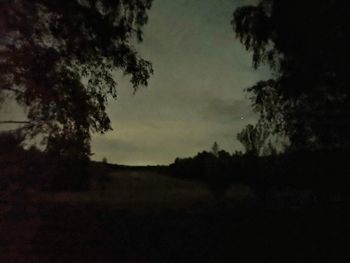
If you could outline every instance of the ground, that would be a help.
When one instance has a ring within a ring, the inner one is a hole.
[[[233,186],[223,200],[216,200],[204,184],[167,177],[161,174],[147,171],[129,171],[125,170],[110,174],[111,180],[104,186],[96,180],[91,191],[78,193],[63,193],[49,194],[27,193],[26,199],[9,200],[1,205],[3,211],[0,223],[0,262],[131,262],[141,263],[146,262],[267,262],[348,262],[350,255],[349,221],[350,215],[347,203],[288,209],[265,207],[257,202],[252,190],[243,186]]]

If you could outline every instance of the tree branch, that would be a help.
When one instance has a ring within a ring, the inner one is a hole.
[[[23,94],[24,92],[18,89],[14,88],[5,87],[1,87],[2,90],[5,90],[14,92]]]
[[[30,124],[30,122],[28,121],[15,121],[9,120],[7,121],[0,121],[0,124]]]

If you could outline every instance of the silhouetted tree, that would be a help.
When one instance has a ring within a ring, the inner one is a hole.
[[[256,6],[244,6],[236,9],[232,22],[237,36],[247,49],[253,53],[253,63],[256,68],[262,64],[267,64],[274,73],[270,80],[262,81],[247,89],[250,93],[254,108],[260,115],[260,121],[265,123],[270,133],[288,137],[292,147],[297,149],[340,148],[350,148],[350,91],[349,87],[350,79],[349,65],[350,54],[348,50],[350,39],[350,1],[286,0],[282,1],[272,0],[260,0]]]
[[[217,158],[219,153],[220,148],[217,142],[215,141],[212,147],[212,152]]]
[[[105,132],[111,129],[110,120],[106,113],[106,106],[109,97],[116,98],[116,82],[113,76],[117,69],[129,76],[135,90],[142,85],[146,85],[152,70],[151,64],[139,57],[132,44],[142,40],[142,26],[148,21],[146,12],[151,6],[152,0],[131,0],[125,1],[103,0],[82,0],[62,1],[40,0],[35,1],[22,0],[0,2],[0,30],[1,34],[0,47],[0,96],[4,102],[9,96],[26,109],[28,121],[23,122],[9,121],[0,121],[4,123],[21,123],[30,136],[39,135],[47,141],[49,151],[60,152],[67,154],[75,151],[85,155],[89,153],[90,132]],[[69,143],[69,149],[62,150]]]
[[[239,133],[237,135],[237,139],[242,143],[245,148],[246,154],[251,155],[257,156],[261,154],[267,138],[269,133],[258,124],[256,126],[249,124]]]

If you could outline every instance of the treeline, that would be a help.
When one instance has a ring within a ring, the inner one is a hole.
[[[205,182],[213,191],[213,193],[219,196],[224,194],[228,187],[233,184],[243,184],[251,186],[255,191],[258,197],[263,199],[272,193],[287,191],[295,192],[310,191],[320,200],[344,199],[349,193],[349,183],[350,165],[348,161],[349,151],[341,150],[335,151],[309,151],[285,153],[266,156],[258,156],[254,155],[237,153],[231,154],[225,151],[220,151],[216,153],[204,151],[191,158],[176,159],[174,163],[169,166],[172,174],[177,177]]]
[[[44,191],[77,190],[84,190],[89,188],[89,183],[92,171],[90,162],[88,158],[79,158],[75,156],[67,156],[52,152],[43,151],[33,146],[28,148],[24,146],[25,137],[17,132],[2,132],[0,135],[0,190],[3,191],[7,189],[17,189],[19,192],[25,189],[32,189]]]
[[[26,144],[25,135],[16,131],[9,132],[0,132],[0,192],[9,189],[15,189],[20,192],[24,189],[33,189],[41,191],[82,191],[91,189],[92,181],[104,182],[103,184],[108,183],[109,179],[108,174],[117,171],[129,171],[142,172],[147,171],[161,173],[166,173],[169,167],[160,165],[156,166],[128,166],[108,163],[106,158],[99,162],[90,160],[89,156],[80,153],[73,144],[64,147],[64,151],[60,150],[52,150],[60,147],[54,147],[42,150],[34,146],[28,147]],[[58,146],[63,146],[60,142]]]

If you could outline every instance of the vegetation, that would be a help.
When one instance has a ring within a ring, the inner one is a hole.
[[[237,37],[248,51],[252,52],[254,68],[266,63],[272,71],[272,78],[268,80],[259,82],[248,89],[254,109],[260,116],[259,124],[263,124],[265,129],[271,134],[289,139],[291,150],[306,149],[311,150],[349,148],[350,144],[349,127],[350,104],[348,63],[349,59],[348,45],[350,34],[349,10],[350,5],[348,1],[286,0],[282,1],[270,0],[260,0],[256,6],[244,6],[235,10],[232,22]]]
[[[250,124],[245,127],[241,132],[237,134],[237,138],[243,145],[247,154],[249,155],[253,155],[258,156],[263,153],[264,146],[265,148],[266,146],[266,141],[269,135],[267,131],[259,125],[254,126]]]
[[[111,129],[110,120],[106,112],[108,99],[117,97],[117,83],[113,75],[118,69],[124,74],[130,76],[130,80],[135,90],[141,86],[146,86],[152,70],[151,63],[139,57],[133,45],[137,41],[142,41],[142,27],[147,21],[147,11],[151,6],[151,0],[122,1],[103,0],[99,1],[53,1],[43,0],[35,1],[20,0],[16,1],[1,1],[0,6],[1,17],[0,26],[2,37],[0,44],[0,105],[7,100],[14,100],[27,111],[27,120],[0,120],[0,124],[9,123],[21,125],[19,132],[28,139],[36,137],[42,140],[49,163],[47,169],[62,174],[62,177],[54,180],[61,188],[85,188],[89,179],[83,179],[86,174],[86,168],[90,155],[90,136],[93,131],[103,133]]]
[[[102,0],[98,1],[52,1],[44,0],[34,1],[21,0],[17,1],[4,1],[0,2],[2,40],[0,44],[0,95],[2,100],[13,99],[26,109],[28,121],[0,121],[4,123],[13,123],[24,124],[21,131],[32,137],[39,134],[47,146],[47,151],[65,155],[89,156],[90,152],[90,132],[103,133],[111,129],[110,120],[106,113],[106,107],[109,97],[116,98],[116,81],[112,74],[120,69],[125,75],[129,75],[134,89],[146,84],[152,72],[151,64],[139,57],[132,44],[142,40],[142,26],[148,21],[146,12],[151,6],[151,0],[121,1]]]

